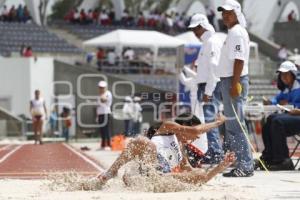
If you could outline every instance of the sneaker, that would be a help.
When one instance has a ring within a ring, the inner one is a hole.
[[[268,167],[269,170],[272,171],[287,171],[294,170],[295,168],[295,167],[292,160],[290,158],[286,158],[285,160],[278,164],[273,164],[269,166]]]
[[[225,177],[250,177],[254,175],[253,171],[244,171],[236,168],[230,171],[231,172],[225,173],[222,175]]]

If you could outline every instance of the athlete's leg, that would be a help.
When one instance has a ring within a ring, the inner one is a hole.
[[[143,162],[145,164],[150,165],[154,165],[157,163],[157,159],[156,146],[148,139],[144,137],[140,137],[133,139],[129,142],[127,146],[120,155],[114,162],[109,169],[105,172],[98,175],[98,179],[102,182],[104,183],[111,178],[112,178],[117,175],[119,169],[124,165],[130,161],[136,158]]]

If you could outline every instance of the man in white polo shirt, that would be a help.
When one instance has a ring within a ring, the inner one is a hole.
[[[97,100],[97,108],[96,113],[97,111],[98,122],[100,127],[101,141],[101,149],[108,150],[110,150],[111,144],[110,124],[111,118],[111,114],[112,96],[111,92],[107,89],[107,85],[108,86],[106,81],[100,81],[98,84],[99,92],[99,96]]]
[[[243,106],[247,97],[249,85],[248,66],[250,43],[249,37],[246,29],[246,20],[241,10],[241,6],[236,0],[226,0],[223,6],[218,7],[218,11],[221,11],[224,24],[228,29],[228,35],[222,48],[220,60],[217,72],[221,80],[221,89],[225,116],[229,118],[225,123],[225,128],[224,148],[227,150],[234,151],[236,155],[237,159],[236,167],[228,173],[222,175],[226,177],[248,177],[253,175],[253,160],[251,150],[245,135],[242,130],[238,122],[240,120],[244,125],[244,119]],[[234,110],[236,112],[239,119],[236,119]]]
[[[216,116],[221,99],[220,95],[219,84],[220,79],[216,77],[215,73],[217,65],[219,64],[220,53],[224,41],[216,35],[213,26],[209,22],[206,16],[202,14],[196,14],[192,16],[190,24],[188,28],[192,30],[197,38],[199,38],[203,43],[197,59],[195,63],[197,67],[197,74],[198,92],[197,90],[198,101],[204,103],[203,108],[205,120],[206,124],[207,123],[214,121]],[[218,128],[212,128],[207,135],[208,143],[208,150],[206,153],[206,158],[203,160],[208,163],[217,163],[222,160],[223,152],[220,142],[219,132]]]

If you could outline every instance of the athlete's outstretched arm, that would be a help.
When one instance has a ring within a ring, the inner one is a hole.
[[[194,140],[198,138],[199,135],[209,131],[210,129],[218,127],[226,121],[226,117],[222,115],[218,115],[215,121],[215,122],[208,123],[206,124],[202,124],[195,126],[186,126],[180,125],[174,122],[168,121],[163,123],[157,131],[155,135],[164,135],[170,133],[174,133],[180,141]]]
[[[196,170],[188,172],[178,173],[173,173],[165,176],[171,176],[183,182],[194,184],[202,184],[207,182],[217,175],[219,173],[223,171],[235,162],[236,159],[235,156],[234,152],[229,152],[231,153],[226,153],[222,162],[218,165],[208,172],[204,172],[199,170]]]

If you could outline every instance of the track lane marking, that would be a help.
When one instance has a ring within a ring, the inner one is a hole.
[[[67,172],[71,172],[69,171],[63,171],[61,172],[6,172],[0,173],[0,176],[11,175],[46,175],[55,174],[53,175],[58,174],[63,174]],[[99,172],[94,171],[96,172],[80,171],[76,171],[76,173],[83,174],[83,175],[88,174],[98,174]]]
[[[87,157],[83,154],[79,152],[73,148],[68,145],[64,143],[63,142],[63,146],[64,146],[71,151],[77,155],[85,161],[101,172],[102,172],[105,170],[101,167],[96,163]]]
[[[0,160],[0,164],[6,160],[8,158],[22,147],[23,147],[23,145],[19,145],[21,146],[18,146],[11,151],[4,155]]]

